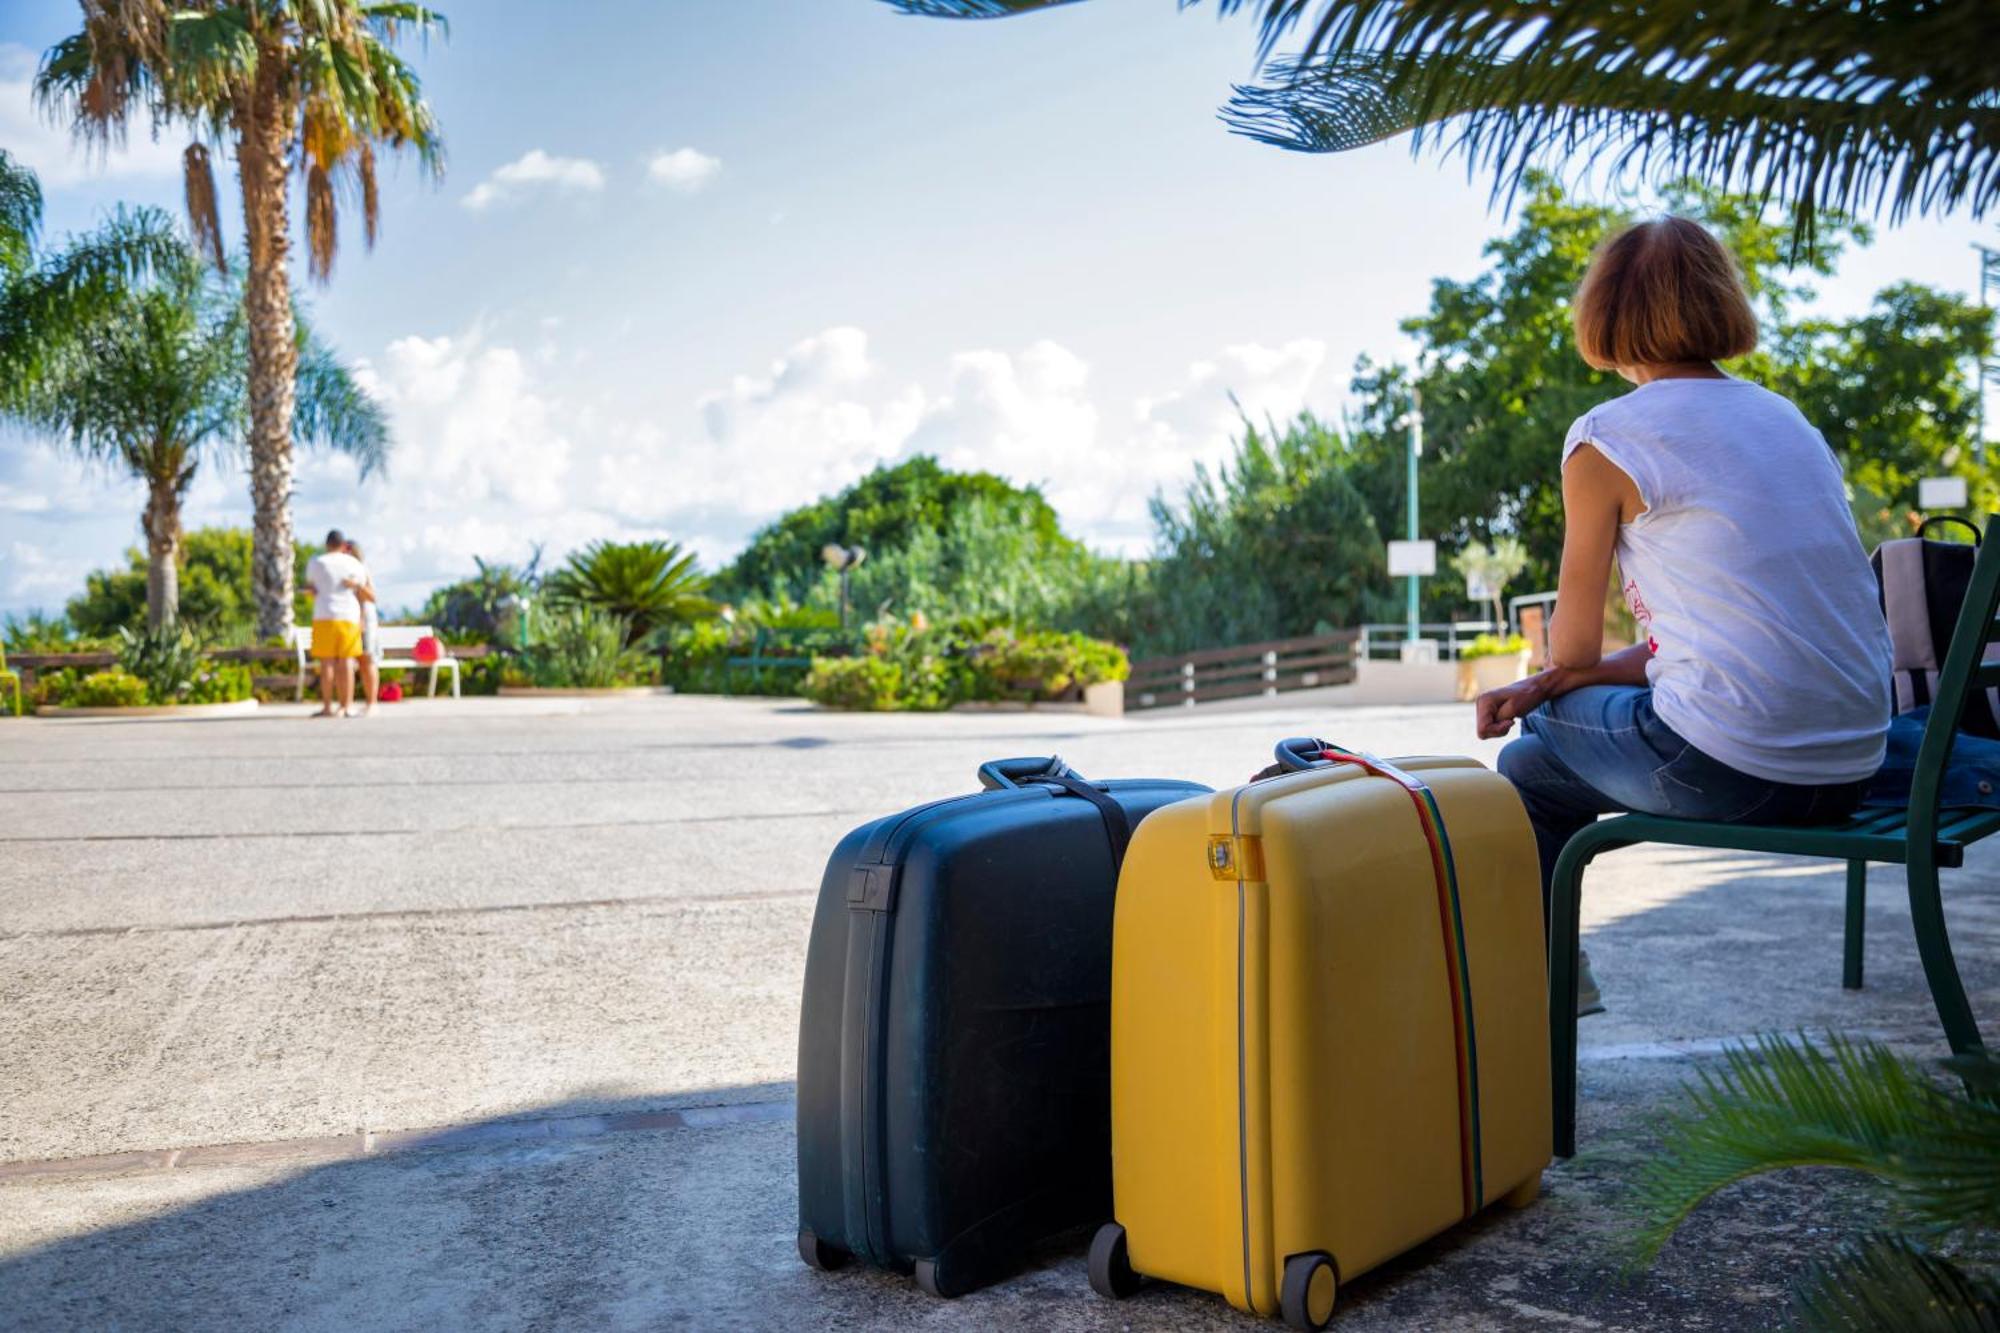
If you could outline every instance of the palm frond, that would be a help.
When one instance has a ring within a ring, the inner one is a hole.
[[[218,270],[226,266],[212,158],[206,146],[198,142],[189,145],[183,155],[185,203],[196,248],[210,256]]]
[[[2000,43],[2000,7],[1988,4],[1854,4],[1849,0],[1658,0],[1642,5],[1493,3],[1489,0],[1216,0],[1218,13],[1257,12],[1260,62],[1294,33],[1303,39],[1291,58],[1269,63],[1266,82],[1238,88],[1222,115],[1231,128],[1267,143],[1307,151],[1342,151],[1414,130],[1418,152],[1431,146],[1491,175],[1495,197],[1511,197],[1528,171],[1557,154],[1660,178],[1691,175],[1789,207],[1801,242],[1810,240],[1817,213],[1939,214],[1963,208],[1977,219],[2000,201]],[[991,18],[1054,7],[1034,0],[888,0],[904,12],[959,18]]]
[[[1643,1223],[1634,1238],[1637,1257],[1650,1261],[1688,1214],[1717,1191],[1755,1174],[1807,1166],[1840,1167],[1887,1176],[1900,1175],[1896,1154],[1921,1125],[1930,1085],[1886,1049],[1832,1037],[1825,1053],[1811,1043],[1766,1036],[1752,1048],[1730,1048],[1720,1072],[1700,1071],[1700,1085],[1689,1089],[1688,1107],[1661,1125],[1659,1149],[1641,1167],[1630,1191],[1631,1209]]]
[[[29,264],[40,230],[43,208],[43,196],[38,178],[32,170],[19,162],[4,149],[0,149],[0,274],[23,271]]]
[[[385,410],[331,348],[301,325],[301,342],[295,375],[294,439],[300,444],[328,448],[356,459],[362,478],[385,471],[392,440]]]
[[[987,19],[1013,16],[1073,4],[1079,0],[885,0],[894,8],[903,13],[916,16],[963,19]]]
[[[2000,1287],[1990,1275],[1970,1271],[1897,1235],[1876,1235],[1844,1248],[1834,1259],[1815,1265],[1794,1287],[1794,1305],[1804,1327],[1831,1333],[2000,1333]]]

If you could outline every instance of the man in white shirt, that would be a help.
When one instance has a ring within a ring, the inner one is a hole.
[[[349,716],[353,698],[355,661],[361,650],[361,605],[355,589],[366,578],[364,567],[346,551],[345,536],[336,529],[327,535],[325,551],[309,562],[306,573],[309,594],[313,597],[312,651],[318,667],[321,708],[316,717],[334,716],[335,688],[338,692],[340,716]]]

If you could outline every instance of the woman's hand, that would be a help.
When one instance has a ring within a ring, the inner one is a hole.
[[[1476,731],[1481,739],[1499,738],[1508,734],[1516,721],[1553,696],[1555,671],[1545,671],[1480,694],[1476,702]]]

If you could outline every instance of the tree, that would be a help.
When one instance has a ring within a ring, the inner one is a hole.
[[[1573,346],[1569,301],[1599,240],[1631,217],[1622,207],[1575,200],[1549,177],[1535,177],[1513,230],[1487,244],[1488,268],[1469,281],[1435,281],[1429,311],[1403,322],[1420,347],[1417,371],[1362,365],[1353,384],[1361,403],[1355,429],[1353,477],[1380,528],[1398,531],[1405,498],[1404,439],[1413,386],[1421,389],[1426,448],[1422,464],[1420,527],[1448,549],[1514,535],[1527,547],[1530,585],[1552,589],[1560,554],[1563,521],[1558,460],[1567,429],[1587,409],[1626,390],[1623,380],[1585,365]],[[1834,218],[1822,218],[1819,244],[1808,263],[1788,266],[1790,220],[1767,220],[1752,200],[1685,185],[1668,192],[1667,205],[1710,226],[1736,257],[1764,330],[1764,347],[1728,369],[1779,388],[1778,369],[1795,349],[1793,310],[1810,294],[1809,279],[1831,272],[1848,237],[1866,238],[1866,229]]]
[[[531,600],[539,594],[543,581],[540,569],[542,547],[537,544],[527,565],[518,567],[498,561],[490,563],[474,555],[475,575],[434,590],[427,599],[423,610],[424,619],[445,632],[498,642],[518,627],[514,619],[523,600]]]
[[[1901,283],[1879,292],[1869,313],[1853,321],[1809,320],[1780,333],[1766,382],[1794,399],[1839,455],[1854,495],[1856,516],[1869,543],[1910,534],[1918,479],[1948,473],[1966,479],[1970,511],[1983,515],[2000,509],[2000,476],[1974,452],[1979,412],[1979,383],[1969,369],[1993,354],[1993,313],[1958,296],[1913,283]]]
[[[1246,420],[1232,461],[1213,474],[1200,466],[1178,507],[1157,496],[1152,503],[1158,550],[1148,572],[1148,598],[1154,614],[1135,646],[1137,652],[1169,652],[1307,634],[1324,625],[1353,625],[1365,618],[1368,598],[1388,591],[1382,544],[1363,497],[1350,480],[1348,440],[1307,412],[1282,426],[1259,427]]]
[[[242,293],[247,331],[250,472],[255,513],[255,574],[260,635],[277,635],[289,624],[293,591],[290,504],[298,357],[289,274],[289,177],[296,167],[304,180],[309,273],[322,282],[329,277],[337,246],[337,191],[350,189],[360,203],[364,238],[372,246],[378,215],[374,146],[413,150],[432,171],[442,170],[442,141],[415,72],[392,48],[406,31],[423,37],[444,26],[441,16],[421,5],[370,0],[82,0],[84,26],[48,51],[35,81],[38,100],[101,145],[124,139],[133,116],[145,112],[155,133],[171,124],[193,133],[184,157],[186,201],[197,245],[221,267],[224,258],[210,150],[225,147],[236,156],[243,208],[248,275]]]
[[[1490,545],[1476,542],[1468,543],[1453,558],[1452,565],[1471,587],[1476,584],[1486,586],[1493,624],[1504,628],[1507,623],[1504,599],[1506,586],[1525,569],[1528,563],[1528,554],[1525,545],[1515,537],[1495,537]]]
[[[1082,556],[1083,548],[1062,532],[1054,510],[1034,487],[1020,488],[989,472],[959,473],[942,468],[933,458],[919,455],[893,467],[882,467],[837,494],[789,512],[759,532],[715,582],[718,591],[731,596],[786,596],[800,601],[822,582],[821,550],[829,544],[862,546],[873,564],[906,547],[922,532],[943,533],[956,513],[982,502],[1005,521],[1020,527],[1039,556],[1051,558]]]
[[[696,557],[671,541],[656,540],[627,543],[598,541],[573,554],[545,580],[544,588],[551,601],[560,607],[594,609],[616,618],[623,627],[628,647],[656,637],[668,629],[714,614],[716,605],[701,593],[708,582],[698,569]]]
[[[147,625],[155,629],[173,624],[178,617],[182,503],[203,461],[235,450],[246,428],[245,321],[237,284],[209,269],[185,246],[175,261],[158,267],[150,278],[98,287],[88,315],[62,328],[41,330],[37,374],[3,405],[14,421],[59,438],[78,457],[124,470],[146,483],[148,499],[141,520],[148,555]],[[383,460],[389,437],[381,410],[359,389],[331,352],[296,325],[296,391],[307,407],[292,419],[300,443],[326,445],[361,459],[364,474]],[[49,267],[59,273],[74,265],[61,255]],[[37,286],[32,274],[18,285]]]
[[[203,527],[184,533],[178,560],[179,620],[195,629],[203,639],[215,642],[249,642],[255,639],[255,606],[252,585],[252,532],[246,527]],[[125,552],[125,566],[95,570],[87,574],[84,589],[66,604],[66,622],[76,633],[92,638],[115,638],[119,630],[143,623],[146,618],[150,560],[146,548],[135,546]],[[303,574],[313,552],[302,546],[295,551],[295,582],[300,586],[293,609],[296,624],[308,620],[312,609],[303,589]]]
[[[1297,32],[1305,36],[1292,54],[1266,64],[1266,83],[1238,87],[1222,118],[1235,131],[1290,150],[1337,153],[1414,131],[1413,152],[1434,146],[1492,174],[1496,197],[1523,187],[1536,163],[1560,156],[1617,175],[1630,171],[1664,179],[1691,176],[1787,205],[1797,240],[1811,240],[1819,215],[1887,208],[1889,219],[1966,207],[1977,218],[2000,197],[2000,17],[1993,5],[1854,3],[1848,0],[1741,1],[1719,7],[1710,0],[1657,0],[1644,4],[1497,5],[1478,0],[1216,0],[1222,15],[1248,9],[1261,16],[1260,58]],[[1074,0],[887,0],[907,13],[990,19],[1054,7]]]

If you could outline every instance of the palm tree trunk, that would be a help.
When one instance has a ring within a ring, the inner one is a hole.
[[[178,560],[181,537],[180,508],[180,487],[172,475],[150,477],[148,504],[142,516],[142,528],[147,539],[148,559],[147,597],[147,626],[155,631],[173,625],[178,617]]]
[[[245,302],[250,358],[248,390],[250,419],[249,448],[254,513],[252,583],[260,638],[283,636],[291,622],[293,597],[293,539],[290,506],[293,477],[292,437],[297,349],[289,283],[288,181],[289,123],[275,85],[262,81],[238,108],[238,153],[248,256]],[[277,69],[280,60],[263,61],[266,68]]]

